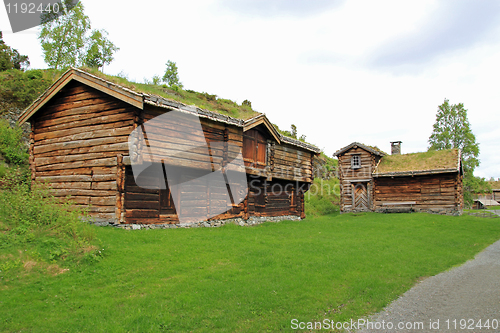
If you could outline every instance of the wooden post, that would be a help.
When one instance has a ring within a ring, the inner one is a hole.
[[[34,142],[35,144],[34,136],[34,132],[35,128],[34,121],[31,121],[31,130],[29,144],[29,162],[31,174],[31,179],[32,185],[33,185],[36,179],[36,170],[35,166],[34,149]]]
[[[117,158],[117,173],[116,177],[117,189],[116,195],[115,216],[118,223],[122,223],[122,216],[124,200],[124,185],[125,181],[124,178],[125,170],[125,166],[123,162],[123,155],[118,153]]]

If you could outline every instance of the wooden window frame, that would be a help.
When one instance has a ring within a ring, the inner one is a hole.
[[[351,168],[354,169],[360,169],[361,167],[361,156],[358,154],[356,154],[351,156]]]

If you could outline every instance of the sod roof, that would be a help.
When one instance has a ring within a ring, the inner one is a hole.
[[[500,180],[495,180],[497,181],[487,181],[489,185],[490,185],[492,189],[500,189]]]
[[[72,67],[65,72],[19,116],[19,124],[26,122],[61,89],[73,79],[95,88],[142,109],[144,103],[166,108],[174,108],[216,121],[231,124],[238,126],[251,128],[251,124],[264,117],[269,124],[268,129],[276,138],[278,142],[283,141],[289,144],[319,153],[320,148],[293,138],[286,137],[275,130],[264,114],[252,110],[251,106],[244,103],[240,106],[231,100],[217,98],[217,96],[188,90],[181,90],[175,91],[161,85],[133,83],[123,78],[106,75],[96,70],[74,68]]]
[[[430,151],[426,152],[397,155],[388,155],[383,157],[373,172],[374,177],[393,176],[400,176],[449,172],[454,172],[461,171],[461,167],[460,150],[456,149],[447,149],[449,150]]]

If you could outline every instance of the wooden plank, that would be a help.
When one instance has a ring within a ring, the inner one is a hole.
[[[132,201],[158,201],[159,199],[159,193],[134,193],[126,192],[125,195],[125,205],[127,205],[127,202]]]
[[[67,129],[40,133],[35,135],[35,142],[41,142],[47,140],[59,138],[63,138],[76,135],[83,133],[95,133],[103,130],[114,129],[118,128],[117,124],[119,124],[119,127],[130,127],[134,124],[134,120],[132,119],[130,120],[120,121],[112,123],[106,123],[86,126],[84,127],[78,127]]]
[[[100,159],[111,158],[117,155],[113,152],[101,152],[97,153],[91,153],[75,155],[58,156],[42,157],[35,157],[35,165],[38,167],[51,164],[52,165],[60,163],[79,162],[87,160],[95,160]]]
[[[113,196],[99,197],[90,197],[90,203],[91,205],[106,206],[110,206],[113,208],[112,212],[114,212],[114,210],[116,202],[116,195],[111,195]]]
[[[115,209],[115,207],[113,206],[91,206],[87,209],[89,209],[89,212],[94,213],[96,212],[101,213],[114,213]]]
[[[91,188],[91,183],[89,182],[55,182],[49,184],[51,188],[56,189],[83,189],[90,190]]]
[[[125,208],[128,209],[152,209],[159,210],[160,208],[160,204],[158,200],[156,201],[134,201],[128,200],[126,201],[125,202]]]
[[[91,125],[101,124],[121,122],[125,122],[131,120],[133,121],[131,114],[124,112],[127,110],[126,108],[116,109],[117,110],[108,111],[106,115],[99,114],[89,114],[84,119],[81,115],[70,117],[73,119],[67,122],[58,124],[48,125],[45,123],[54,123],[53,119],[44,123],[37,123],[37,129],[35,134],[49,133],[58,131],[69,130],[75,128],[93,126]],[[46,125],[43,127],[41,126]]]
[[[96,190],[117,190],[117,184],[116,179],[115,181],[101,182],[93,182],[91,186],[91,189]]]
[[[122,135],[123,136],[93,139],[72,141],[56,143],[44,145],[39,145],[34,147],[34,153],[37,155],[53,151],[74,151],[74,153],[97,152],[106,147],[111,147],[112,149],[121,150],[126,144],[128,148],[128,136]],[[101,150],[106,152],[107,150]]]
[[[116,166],[117,162],[116,156],[109,158],[105,158],[93,160],[76,161],[72,162],[64,163],[53,164],[36,167],[36,171],[38,172],[51,170],[72,169],[84,167],[112,166]]]
[[[96,190],[74,189],[54,189],[49,192],[53,195],[57,197],[64,196],[87,196],[91,197],[104,196],[108,196],[115,195],[115,191]]]
[[[55,119],[61,117],[83,114],[94,113],[101,109],[101,107],[97,107],[93,108],[90,106],[97,105],[108,105],[111,107],[110,103],[110,99],[106,97],[101,97],[97,98],[78,101],[56,105],[47,105],[38,117],[38,119],[43,121],[51,119]],[[114,107],[119,107],[122,105],[113,103]]]
[[[154,217],[158,218],[159,214],[158,210],[148,209],[149,210],[143,209],[145,210],[139,209],[126,209],[125,212],[125,217],[128,218],[139,218],[143,217],[148,218]]]
[[[105,129],[88,132],[80,133],[72,135],[39,141],[35,141],[35,147],[41,145],[45,145],[55,143],[68,142],[72,142],[82,140],[94,139],[101,138],[105,138],[123,136],[128,136],[131,132],[133,130],[133,126],[128,126],[124,127],[108,129]]]
[[[88,182],[92,181],[92,176],[88,175],[60,175],[56,176],[42,176],[38,177],[39,180],[45,182],[49,182],[53,183],[60,182]]]

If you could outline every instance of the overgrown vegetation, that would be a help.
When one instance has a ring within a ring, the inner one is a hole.
[[[317,216],[331,214],[339,211],[340,189],[339,179],[334,177],[329,179],[315,178],[308,192],[305,193],[305,211],[308,216]]]
[[[339,181],[336,174],[339,160],[329,157],[322,152],[321,151],[320,155],[313,157],[313,170],[314,180],[309,190],[305,194],[305,209],[307,216],[316,216],[330,214],[339,211],[340,189]]]
[[[96,250],[100,250],[95,243],[95,229],[79,219],[85,213],[72,207],[69,202],[63,203],[50,195],[47,189],[38,185],[30,188],[25,175],[19,172],[12,172],[2,179],[2,188],[0,192],[0,266],[2,273],[6,273],[7,267],[13,268],[13,262],[23,266],[29,262],[31,266],[55,263],[62,264],[63,261],[79,261],[83,259],[96,259]]]
[[[0,118],[0,161],[3,160],[7,163],[12,165],[19,166],[26,165],[28,161],[29,156],[27,150],[27,146],[22,140],[23,134],[21,129],[17,127],[15,128],[10,128],[6,120]]]
[[[443,150],[430,150],[426,152],[397,155],[390,155],[384,156],[377,168],[377,172],[381,173],[388,172],[402,172],[410,170],[415,171],[445,169],[456,169],[458,166],[458,149],[445,149]]]
[[[39,276],[32,274],[24,279],[18,279],[24,267],[13,268],[1,278],[0,326],[6,331],[53,332],[57,331],[80,332],[271,332],[291,330],[291,320],[295,318],[304,322],[318,320],[350,321],[377,312],[424,277],[431,276],[465,262],[500,237],[500,224],[498,220],[464,216],[456,217],[422,214],[386,214],[362,213],[325,216],[292,222],[268,223],[253,227],[228,226],[215,228],[127,231],[114,228],[96,228],[98,237],[104,241],[110,254],[91,266],[84,266],[56,276]]]
[[[58,199],[51,196],[48,189],[39,184],[31,187],[30,171],[28,167],[28,158],[27,147],[21,139],[22,133],[21,128],[10,128],[6,120],[0,120],[0,277],[11,270],[25,270],[30,271],[35,268],[43,271],[47,269],[53,273],[61,273],[69,262],[94,261],[100,258],[98,242],[95,236],[95,230],[88,224],[81,222],[80,217],[86,214],[82,211],[71,207],[70,202],[61,203]]]
[[[23,109],[30,105],[32,102],[52,84],[54,79],[60,75],[57,71],[36,69],[32,70],[23,71],[15,69],[0,72],[0,104],[4,106],[7,103],[16,108]]]
[[[153,95],[157,95],[168,99],[175,100],[188,105],[195,105],[198,107],[236,118],[243,119],[248,119],[260,114],[255,111],[247,104],[238,105],[237,103],[228,99],[219,98],[217,95],[204,92],[200,93],[192,90],[184,90],[178,87],[174,89],[166,85],[153,84],[153,82],[141,83],[132,82],[124,75],[113,76],[104,74],[95,69],[83,68],[85,70],[97,76],[119,85],[135,91]]]

